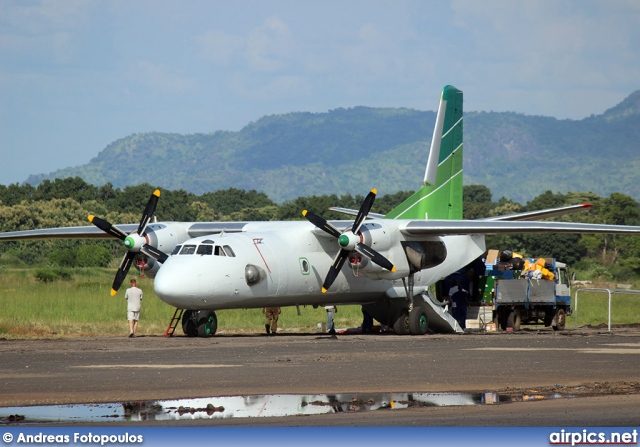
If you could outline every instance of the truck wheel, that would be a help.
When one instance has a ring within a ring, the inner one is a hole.
[[[494,318],[494,322],[496,323],[496,329],[499,330],[505,330],[508,326],[508,315],[506,315],[503,308],[499,308],[496,312],[496,314]]]
[[[553,325],[553,329],[557,331],[561,331],[565,329],[566,319],[566,313],[564,309],[558,309],[556,313],[556,325]]]
[[[495,323],[496,331],[497,331],[501,330],[500,323],[499,314],[496,310],[493,320],[494,325]]]
[[[521,326],[521,318],[518,311],[514,310],[509,313],[509,315],[507,321],[507,327],[509,327],[513,329],[513,331],[519,331]]]
[[[549,311],[545,311],[544,324],[545,327],[548,327],[552,325],[553,321],[553,314]]]

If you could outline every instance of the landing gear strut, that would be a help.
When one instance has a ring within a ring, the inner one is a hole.
[[[402,335],[408,334],[415,335],[423,335],[427,333],[428,325],[427,314],[421,305],[415,306],[414,303],[414,273],[410,273],[406,279],[402,278],[406,294],[408,304],[408,308],[402,310],[396,319],[393,327],[395,332]]]
[[[414,289],[414,274],[410,273],[408,276],[406,282],[404,276],[402,279],[406,294],[406,298],[409,303],[408,310],[410,314],[413,309],[414,303],[413,293]]]

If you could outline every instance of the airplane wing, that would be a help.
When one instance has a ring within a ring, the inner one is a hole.
[[[562,207],[526,212],[500,216],[489,217],[476,220],[480,221],[521,221],[541,219],[549,218],[577,212],[589,210],[594,205],[590,204],[580,204],[576,205],[573,205]]]
[[[543,219],[554,217],[577,212],[589,210],[593,205],[591,204],[579,204],[562,207],[519,213],[508,215],[494,216],[476,220],[487,221],[517,221]],[[355,216],[359,211],[350,209],[338,207],[329,207],[328,210]],[[369,219],[380,218],[384,218],[384,215],[370,212],[367,217]]]
[[[38,240],[51,239],[112,239],[113,237],[95,226],[84,226],[26,230],[0,233],[0,241]],[[127,233],[137,230],[138,224],[124,224],[122,225],[117,225],[118,228]]]
[[[17,231],[0,233],[0,242],[5,241],[34,240],[55,239],[111,239],[114,237],[95,226],[88,226],[66,227]],[[247,222],[201,222],[191,223],[185,222],[180,224],[185,226],[190,237],[196,237],[213,234],[238,232],[242,231]],[[119,224],[115,226],[123,232],[128,234],[138,229],[138,224]],[[152,227],[156,224],[167,224],[164,222],[158,222],[150,226]]]
[[[337,212],[349,215],[355,216],[358,214],[358,210],[348,209],[349,208],[335,207],[329,207],[328,210]],[[366,218],[369,219],[379,218],[383,218],[385,216],[382,214],[370,212],[369,212]]]
[[[509,234],[518,234],[529,233],[533,234],[556,233],[601,234],[640,234],[640,226],[594,224],[567,222],[537,221],[495,221],[477,220],[473,221],[437,220],[413,220],[402,224],[399,229],[403,234],[413,236],[427,235],[440,236],[452,235]]]

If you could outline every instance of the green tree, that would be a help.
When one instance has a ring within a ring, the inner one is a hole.
[[[111,252],[107,249],[98,245],[84,245],[77,250],[77,265],[80,267],[108,267],[113,258]]]
[[[68,267],[73,268],[77,266],[77,262],[78,254],[77,250],[69,249],[56,249],[52,250],[48,257],[49,261],[53,264],[62,267]]]
[[[599,220],[603,223],[607,224],[622,225],[637,225],[640,221],[640,207],[634,199],[621,193],[612,193],[608,199],[602,201],[598,213]],[[633,256],[638,254],[639,241],[637,236],[611,235],[603,234],[597,236],[600,243],[601,257],[601,261],[603,265],[615,264],[620,256],[625,257]],[[591,238],[592,248],[594,240]]]
[[[488,187],[481,185],[469,185],[463,187],[463,214],[465,219],[473,220],[486,217],[489,217],[491,209],[495,206],[491,201],[492,195]]]
[[[202,201],[208,204],[211,209],[215,210],[218,217],[222,219],[225,216],[249,208],[257,208],[276,205],[263,193],[259,193],[255,190],[246,191],[241,189],[233,188],[205,193],[200,196],[198,200]]]

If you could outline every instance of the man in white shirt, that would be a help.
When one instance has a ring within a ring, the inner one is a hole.
[[[128,302],[127,311],[127,316],[129,323],[130,332],[129,337],[134,337],[137,329],[141,306],[141,302],[143,295],[142,290],[137,287],[136,279],[131,279],[130,283],[131,287],[126,290],[125,294],[125,298]]]

